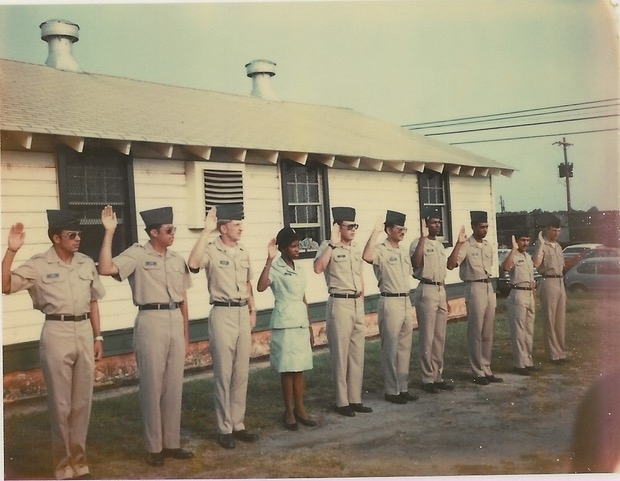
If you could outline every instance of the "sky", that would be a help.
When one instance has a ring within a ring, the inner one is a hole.
[[[567,207],[565,180],[558,178],[558,164],[564,162],[563,148],[555,143],[566,137],[568,161],[574,163],[574,176],[570,181],[572,209],[620,209],[619,133],[618,129],[619,65],[618,6],[607,0],[463,0],[248,2],[62,4],[7,4],[0,0],[0,57],[43,65],[47,57],[47,45],[40,38],[40,23],[57,17],[80,25],[80,39],[73,47],[73,54],[83,71],[242,95],[251,93],[251,81],[245,75],[245,64],[255,59],[269,59],[277,64],[272,84],[280,100],[345,107],[399,126],[497,114],[570,105],[572,111],[532,117],[513,117],[507,120],[416,130],[425,135],[457,130],[490,129],[456,134],[433,135],[436,139],[516,168],[512,177],[494,177],[496,211],[500,211],[502,201],[506,211],[563,210]],[[525,127],[497,128],[523,123],[541,123]],[[512,140],[488,140],[537,136]],[[539,114],[558,110],[535,110]]]

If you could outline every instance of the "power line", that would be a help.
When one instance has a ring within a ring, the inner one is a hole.
[[[554,106],[520,110],[476,116],[456,118],[438,121],[418,123],[406,124],[402,125],[402,127],[418,127],[424,125],[430,125],[449,122],[495,117],[505,115],[519,114],[529,112],[535,112],[545,110],[568,107],[573,107],[581,105],[586,105],[620,100],[620,98],[610,98],[612,99],[607,99],[583,102],[567,104],[563,104]]]
[[[462,125],[482,123],[493,121],[513,120],[519,118],[535,117],[539,116],[560,114],[569,112],[582,111],[592,109],[597,109],[610,107],[614,107],[620,105],[618,102],[614,104],[602,105],[598,105],[586,107],[582,107],[546,112],[540,112],[531,114],[515,115],[488,120],[484,119],[478,120],[462,121],[450,123],[445,123],[442,125],[414,127],[409,127],[408,130],[420,130],[432,128],[442,128],[457,125]],[[495,115],[501,115],[500,113]]]
[[[617,131],[620,129],[614,128],[610,128],[608,129],[602,129],[592,130],[573,132],[559,133],[549,134],[535,135],[514,137],[494,139],[487,139],[471,141],[453,142],[448,145],[460,145],[467,144],[486,143],[504,141],[518,140],[539,138],[546,137],[556,137],[562,135],[562,136],[575,135],[592,133],[612,131]]]
[[[568,119],[539,122],[534,122],[522,124],[517,124],[502,126],[498,126],[474,129],[469,129],[445,132],[425,134],[425,136],[450,135],[455,134],[477,132],[481,131],[496,130],[502,129],[524,127],[560,123],[578,121],[589,120],[612,117],[618,117],[620,114],[609,114],[611,115],[606,115]]]

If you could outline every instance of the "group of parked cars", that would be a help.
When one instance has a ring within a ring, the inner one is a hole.
[[[607,247],[601,244],[576,244],[564,248],[563,253],[565,262],[564,279],[565,285],[568,291],[580,291],[620,289],[620,248]],[[510,293],[509,276],[508,272],[501,269],[502,263],[511,249],[498,249],[499,273],[497,284],[497,291],[504,295]],[[540,275],[535,269],[535,280],[540,279]],[[535,248],[531,247],[527,250],[530,254],[534,253]]]

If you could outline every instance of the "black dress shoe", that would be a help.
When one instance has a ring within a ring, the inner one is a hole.
[[[158,467],[160,467],[164,465],[164,457],[161,451],[157,453],[147,453],[146,460],[147,464],[151,466]]]
[[[353,410],[351,406],[347,405],[348,406],[336,406],[335,410],[338,414],[349,417],[353,417],[355,416],[355,412]]]
[[[438,389],[446,391],[450,391],[454,389],[454,385],[453,384],[449,384],[444,381],[439,381],[441,382],[435,382],[434,384]]]
[[[298,431],[299,427],[297,423],[297,422],[292,423],[288,423],[286,418],[286,414],[284,414],[283,417],[283,422],[284,426],[287,430],[294,431]]]
[[[405,404],[408,402],[405,398],[398,395],[385,394],[384,397],[386,401],[396,404]]]
[[[422,388],[425,392],[433,394],[438,394],[439,392],[439,388],[433,383],[423,383],[422,386]]]
[[[351,409],[355,412],[364,413],[372,413],[373,409],[360,403],[350,403],[350,405]]]
[[[235,441],[232,434],[220,434],[218,438],[218,441],[220,445],[226,449],[231,449],[235,448]]]
[[[530,370],[524,367],[524,368],[515,367],[515,372],[520,375],[523,376],[530,376],[531,374]]]
[[[404,391],[406,392],[402,392],[398,395],[402,398],[403,398],[408,401],[415,401],[419,399],[420,398],[416,395],[413,395],[408,392]]]
[[[303,425],[310,427],[314,427],[318,425],[318,422],[310,418],[304,418],[294,413],[295,419],[300,423]]]
[[[541,368],[533,365],[531,366],[526,366],[526,370],[527,369],[532,372],[538,372],[542,370]]]
[[[478,376],[480,377],[475,377],[473,378],[473,382],[480,385],[489,385],[491,381],[485,376]]]
[[[232,434],[234,438],[243,442],[250,443],[254,442],[258,440],[258,435],[250,432],[245,429],[242,430],[236,431],[235,432],[234,430]]]
[[[504,382],[503,378],[497,377],[493,375],[487,375],[485,376],[488,381],[492,383],[500,383]]]
[[[184,460],[193,458],[193,452],[179,448],[170,449],[165,447],[162,451],[163,457],[172,457],[178,459]]]

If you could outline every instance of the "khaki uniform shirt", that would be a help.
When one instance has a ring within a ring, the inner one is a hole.
[[[410,289],[409,281],[412,270],[411,261],[406,250],[399,247],[395,248],[386,240],[382,243],[377,245],[374,250],[373,267],[374,272],[377,279],[379,288],[381,292],[392,293],[409,293]]]
[[[155,251],[149,241],[143,246],[135,244],[111,260],[117,266],[119,273],[115,278],[121,281],[128,278],[131,287],[134,305],[140,305],[155,303],[180,302],[184,300],[184,293],[191,285],[191,279],[187,265],[182,256],[167,248],[165,256]]]
[[[524,252],[525,253],[516,252],[514,256],[514,263],[509,273],[511,285],[526,287],[532,287],[535,285],[534,280],[534,269],[531,257],[528,253]]]
[[[356,243],[352,243],[350,246],[336,245],[331,254],[331,258],[327,266],[324,271],[324,274],[329,293],[350,294],[361,293],[363,287],[362,272],[362,257]],[[320,257],[324,250],[329,248],[327,240],[320,245],[315,258]]]
[[[445,248],[441,240],[425,238],[423,265],[413,271],[413,276],[417,279],[428,279],[437,282],[442,282],[445,280],[447,271],[447,260]],[[409,252],[410,257],[412,257],[419,243],[419,238],[412,242]]]
[[[219,236],[207,245],[200,267],[205,269],[210,297],[210,303],[247,300],[249,296],[248,283],[253,277],[250,261],[249,253],[243,245],[237,243],[233,253],[222,241]]]
[[[561,246],[557,243],[550,243],[545,239],[542,245],[542,260],[538,268],[539,273],[544,276],[553,275],[563,275],[564,259]]]
[[[478,243],[471,235],[466,242],[460,248],[458,257],[459,271],[460,278],[464,281],[470,281],[489,278],[491,277],[494,253],[491,245],[486,239],[482,239],[482,243]]]
[[[34,256],[11,272],[11,293],[23,290],[28,290],[32,300],[34,308],[46,314],[57,314],[80,315],[90,312],[90,302],[101,299],[105,295],[105,291],[101,283],[93,259],[79,252],[75,253],[70,266],[61,261],[52,246],[47,251]]]

